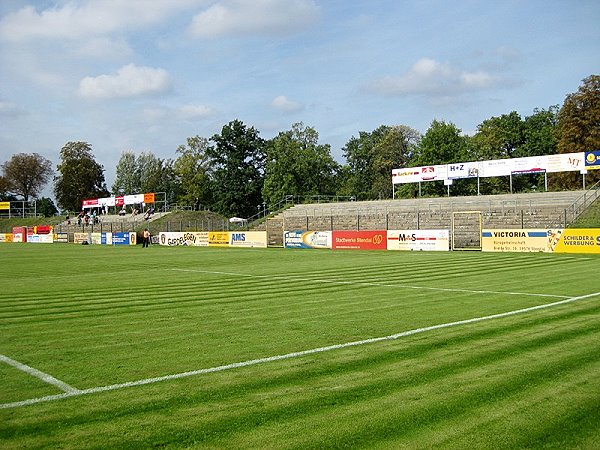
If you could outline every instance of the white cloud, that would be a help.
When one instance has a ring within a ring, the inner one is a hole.
[[[396,76],[387,76],[373,82],[369,87],[373,90],[387,96],[398,96],[414,94],[419,94],[431,96],[454,96],[461,93],[493,87],[498,81],[494,76],[484,71],[477,71],[471,72],[463,71],[448,64],[441,63],[429,58],[422,58],[413,65],[404,75]]]
[[[185,105],[179,108],[179,113],[182,118],[186,120],[200,119],[212,116],[216,112],[212,108],[202,105]]]
[[[139,67],[133,64],[129,64],[119,69],[115,75],[102,75],[95,77],[86,77],[81,80],[79,85],[78,94],[83,97],[90,98],[103,98],[128,97],[159,93],[167,91],[170,87],[171,83],[169,74],[164,69],[145,67]]]
[[[190,7],[206,5],[208,0],[92,0],[82,2],[68,2],[63,5],[39,11],[32,6],[27,6],[13,13],[7,14],[0,22],[0,39],[15,41],[42,38],[76,39],[109,33],[162,22],[170,15]]]
[[[275,97],[271,103],[271,106],[276,109],[286,113],[290,113],[297,112],[304,109],[304,105],[301,103],[289,100],[286,96],[281,95],[276,97]]]
[[[225,35],[280,34],[288,35],[305,29],[317,21],[319,16],[319,9],[313,0],[222,0],[193,17],[189,30],[192,35],[198,37],[212,37]]]

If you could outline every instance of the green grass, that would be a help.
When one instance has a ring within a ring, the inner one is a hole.
[[[307,251],[275,249],[235,249],[6,244],[0,246],[0,353],[44,372],[78,389],[90,389],[395,334],[409,330],[521,309],[600,292],[597,255]],[[426,331],[417,334],[194,376],[0,409],[0,448],[336,448],[599,448],[600,440],[600,294],[564,304],[505,317]],[[62,393],[59,389],[0,361],[0,405]]]

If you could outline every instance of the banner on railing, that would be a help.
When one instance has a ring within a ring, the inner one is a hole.
[[[563,154],[548,155],[480,161],[462,162],[443,165],[437,165],[392,169],[392,184],[414,183],[423,181],[450,180],[478,177],[492,177],[553,172],[578,171],[585,169],[600,169],[600,150]]]
[[[585,169],[590,170],[595,170],[600,169],[600,150],[596,150],[594,151],[586,152],[585,155]]]

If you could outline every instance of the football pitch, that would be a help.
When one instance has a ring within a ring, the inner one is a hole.
[[[219,248],[0,244],[0,448],[339,448],[600,448],[600,257],[595,255],[390,252]]]

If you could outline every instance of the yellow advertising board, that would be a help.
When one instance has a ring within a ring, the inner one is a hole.
[[[0,202],[0,210],[9,210],[10,208],[10,202],[8,201],[3,201],[5,202]]]
[[[591,253],[600,254],[600,228],[589,228],[587,229],[566,229],[562,234],[554,249],[555,252],[564,253]]]
[[[13,242],[13,237],[12,233],[0,233],[0,243],[3,242]]]
[[[208,242],[209,246],[229,246],[229,232],[208,232]]]

